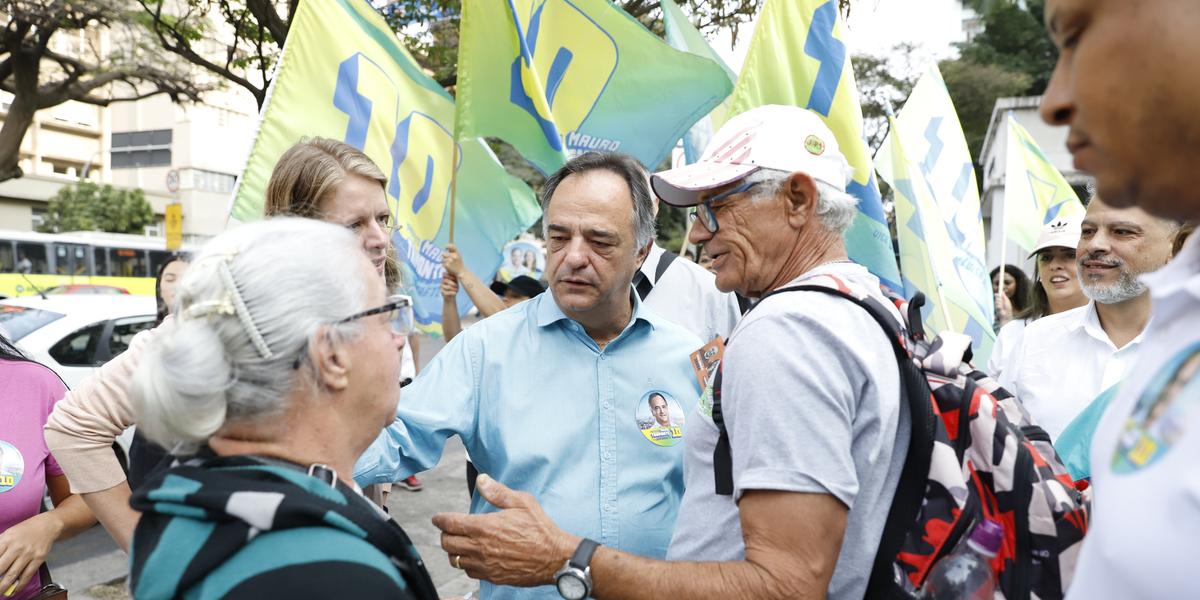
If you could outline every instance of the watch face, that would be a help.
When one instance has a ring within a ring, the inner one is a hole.
[[[557,586],[560,596],[568,600],[581,600],[586,598],[587,591],[585,583],[577,576],[571,573],[566,573],[559,576],[557,580]]]

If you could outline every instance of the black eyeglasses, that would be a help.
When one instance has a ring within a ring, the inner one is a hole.
[[[762,183],[762,181],[756,181],[752,182],[746,182],[731,189],[706,199],[700,205],[696,206],[696,211],[689,216],[693,220],[699,220],[702,225],[711,233],[715,233],[719,230],[719,226],[712,204],[720,201],[726,198],[746,192],[758,184]]]
[[[394,295],[388,297],[386,303],[379,307],[363,311],[337,321],[334,324],[344,324],[365,317],[379,314],[388,313],[388,320],[392,327],[393,332],[399,335],[407,335],[413,332],[414,326],[414,316],[411,297],[404,295]]]
[[[348,323],[366,317],[386,313],[388,321],[394,334],[404,336],[411,334],[415,328],[415,320],[412,301],[411,297],[404,295],[392,295],[387,298],[387,302],[381,306],[363,311],[333,322],[335,325]],[[292,369],[298,369],[305,354],[307,347],[307,340],[292,364]]]

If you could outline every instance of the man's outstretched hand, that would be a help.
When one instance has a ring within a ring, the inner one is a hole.
[[[570,558],[581,539],[559,529],[530,494],[510,489],[485,474],[478,477],[476,488],[484,499],[501,510],[494,513],[472,515],[457,513],[438,513],[433,518],[433,524],[442,531],[441,543],[452,565],[463,569],[470,577],[489,581],[496,584],[524,587],[554,584],[554,574]]]

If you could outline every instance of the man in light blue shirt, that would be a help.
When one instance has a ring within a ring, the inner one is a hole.
[[[655,230],[647,175],[635,160],[624,155],[587,153],[572,160],[546,182],[542,196],[550,292],[499,313],[464,331],[443,349],[402,394],[397,419],[359,460],[354,477],[360,485],[392,482],[437,465],[448,437],[458,434],[481,473],[535,496],[550,516],[567,531],[634,554],[664,558],[683,491],[683,436],[700,392],[688,355],[703,344],[695,335],[643,308],[632,289],[631,278],[647,255]],[[649,396],[663,396],[674,428],[666,435],[646,436],[639,424],[652,420]],[[483,583],[483,598],[558,598],[553,586],[519,589]],[[496,510],[476,494],[471,509],[475,513]]]

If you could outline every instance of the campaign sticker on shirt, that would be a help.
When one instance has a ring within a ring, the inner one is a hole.
[[[643,436],[653,444],[664,447],[673,446],[683,439],[684,421],[685,417],[683,409],[679,402],[666,392],[659,390],[653,390],[646,393],[639,402],[636,412],[636,423]]]
[[[1112,471],[1117,474],[1130,474],[1147,467],[1163,457],[1184,433],[1192,413],[1200,403],[1200,343],[1196,343],[1171,358],[1149,381],[1139,398],[1119,437],[1112,463]]]
[[[716,376],[720,366],[725,346],[723,338],[718,336],[690,355],[692,366],[699,386],[702,391],[699,403],[699,412],[711,419],[713,400],[713,388]]]
[[[0,493],[6,492],[12,489],[18,484],[22,477],[25,465],[23,457],[19,450],[13,445],[0,439]]]

